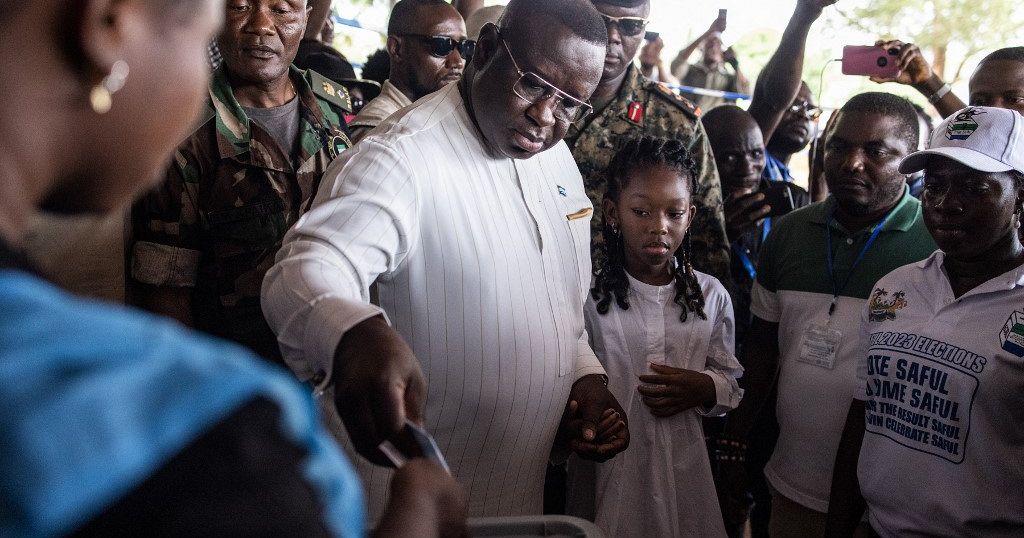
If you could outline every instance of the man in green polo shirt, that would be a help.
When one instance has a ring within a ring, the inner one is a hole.
[[[833,463],[856,378],[856,328],[874,282],[895,268],[926,258],[936,247],[923,222],[919,202],[908,194],[905,176],[898,172],[899,161],[916,148],[918,133],[916,114],[909,101],[890,94],[874,92],[857,95],[844,105],[826,139],[825,176],[832,195],[825,200],[796,211],[778,221],[762,247],[752,301],[753,323],[744,347],[743,365],[747,369],[741,384],[746,391],[742,404],[731,414],[725,435],[741,450],[755,415],[777,378],[780,437],[764,473],[773,493],[770,529],[772,536],[821,535],[825,524]],[[740,466],[731,465],[727,475],[735,495],[742,483]]]

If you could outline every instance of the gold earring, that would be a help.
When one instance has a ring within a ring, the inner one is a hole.
[[[91,89],[89,98],[92,109],[98,114],[105,114],[112,108],[112,96],[118,91],[123,88],[129,73],[129,66],[124,60],[118,60],[113,65],[109,74],[98,84]]]

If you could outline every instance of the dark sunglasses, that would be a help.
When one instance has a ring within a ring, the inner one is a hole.
[[[607,25],[616,24],[621,35],[630,36],[636,36],[643,32],[649,21],[640,17],[612,17],[607,15],[601,14]]]
[[[447,57],[453,50],[457,50],[462,58],[467,62],[471,60],[476,47],[476,41],[466,38],[457,41],[451,37],[447,36],[431,36],[416,34],[401,34],[400,37],[410,37],[415,38],[429,45],[430,49],[430,54],[435,57],[442,58]]]

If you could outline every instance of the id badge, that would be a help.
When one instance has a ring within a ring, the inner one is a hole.
[[[831,370],[835,367],[836,356],[842,336],[840,331],[822,325],[810,324],[805,330],[802,339],[798,361]]]

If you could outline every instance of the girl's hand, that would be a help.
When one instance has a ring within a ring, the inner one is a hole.
[[[657,417],[668,417],[701,405],[709,407],[714,405],[716,398],[714,383],[710,376],[699,372],[657,364],[651,364],[651,369],[656,373],[639,376],[639,380],[645,384],[638,387],[643,403],[649,407],[652,414]]]

